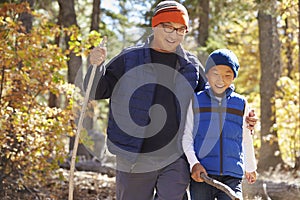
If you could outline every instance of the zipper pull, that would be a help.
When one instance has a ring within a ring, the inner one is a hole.
[[[131,174],[133,170],[136,165],[136,163],[135,163],[131,166],[130,171]]]

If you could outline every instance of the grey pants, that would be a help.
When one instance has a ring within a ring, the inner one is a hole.
[[[187,161],[182,158],[176,159],[176,161],[161,169],[154,171],[142,173],[130,173],[121,171],[117,171],[116,178],[116,194],[117,200],[177,200],[182,200],[187,188],[190,181],[190,176],[189,167]]]

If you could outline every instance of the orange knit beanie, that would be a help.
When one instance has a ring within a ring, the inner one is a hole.
[[[163,1],[159,3],[156,7],[154,11],[154,14],[152,20],[152,27],[154,27],[161,23],[166,22],[170,22],[179,23],[185,25],[188,30],[188,28],[189,18],[188,13],[185,7],[181,4],[175,1],[171,1],[170,0],[166,1]]]

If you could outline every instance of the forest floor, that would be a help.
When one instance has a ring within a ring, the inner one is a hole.
[[[74,178],[74,200],[115,200],[115,177],[108,177],[107,175],[98,173],[81,171],[76,171]],[[44,187],[37,189],[28,189],[17,192],[13,192],[6,189],[3,200],[67,200],[69,187],[68,182],[69,171],[65,169],[58,169],[63,178],[59,177],[53,177],[52,181],[48,182]],[[300,187],[300,171],[295,172],[279,170],[273,170],[272,172],[268,172],[259,175],[258,179],[270,181],[275,182],[284,182],[290,184],[296,184]],[[251,198],[258,200],[263,198],[259,197]],[[249,198],[244,200],[250,200]]]
[[[93,172],[80,171],[76,171],[74,175],[74,191],[73,200],[115,200],[115,177],[109,177],[105,174],[101,174]],[[69,170],[63,169],[59,169],[60,177],[53,177],[52,180],[42,187],[37,189],[31,188],[27,188],[21,191],[16,192],[14,191],[10,191],[6,189],[4,197],[0,198],[2,200],[67,200],[69,191]]]

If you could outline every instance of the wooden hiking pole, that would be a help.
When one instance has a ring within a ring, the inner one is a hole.
[[[224,192],[233,200],[240,200],[235,193],[230,187],[225,184],[218,181],[210,177],[209,177],[203,173],[200,173],[200,176],[204,181],[206,183]]]
[[[70,169],[69,176],[69,193],[68,200],[73,200],[74,182],[74,176],[75,164],[78,146],[80,135],[81,129],[82,131],[83,125],[82,127],[84,117],[85,115],[88,102],[90,94],[91,89],[96,72],[97,66],[96,64],[93,64],[91,73],[87,87],[85,97],[84,95],[84,100],[78,123],[77,129],[75,137],[74,145],[72,153]],[[99,47],[104,47],[105,45],[106,39],[105,35],[99,45]],[[104,70],[104,66],[102,66],[102,73]],[[100,64],[101,65],[102,65],[104,61]]]

